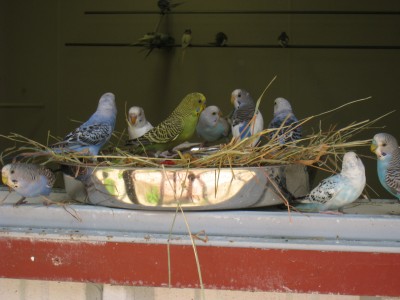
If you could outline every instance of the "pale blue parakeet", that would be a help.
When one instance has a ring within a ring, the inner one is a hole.
[[[268,138],[273,139],[275,135],[277,142],[278,140],[281,145],[291,142],[295,141],[301,138],[301,126],[298,125],[298,120],[293,113],[292,108],[288,100],[284,98],[276,98],[274,104],[274,111],[273,118],[270,123],[268,127],[270,129],[276,129],[281,128],[278,133],[276,131],[271,131]]]
[[[231,126],[232,132],[233,137],[242,140],[258,133],[263,130],[264,123],[262,115],[260,111],[257,111],[255,121],[250,123],[255,113],[256,105],[254,101],[249,92],[243,89],[237,89],[232,92],[231,97],[231,102],[234,107],[234,111],[232,117],[232,122]],[[258,142],[259,138],[255,138],[252,144],[254,147]]]
[[[371,146],[371,151],[377,155],[377,167],[378,177],[383,187],[390,193],[400,200],[400,151],[398,143],[395,137],[389,134],[385,133],[377,133],[373,138]]]
[[[98,155],[100,150],[108,141],[112,135],[114,128],[116,119],[117,111],[114,94],[110,93],[106,93],[101,96],[96,112],[84,123],[73,131],[66,135],[63,141],[54,144],[50,147],[56,152],[69,152],[73,151],[91,155]]]
[[[220,109],[216,106],[207,106],[201,114],[198,122],[196,127],[196,131],[199,137],[203,139],[206,142],[214,142],[228,136],[230,131],[230,126],[225,118],[223,118]]]
[[[2,182],[13,190],[23,198],[17,202],[17,205],[23,203],[25,198],[29,198],[41,196],[48,196],[51,192],[51,190],[55,182],[56,178],[52,171],[40,165],[25,163],[12,163],[5,165],[2,169]],[[44,197],[46,205],[52,202],[48,199]]]
[[[353,152],[348,152],[343,156],[342,169],[340,173],[329,177],[321,181],[317,187],[315,187],[305,199],[298,201],[302,204],[295,205],[296,209],[300,211],[311,212],[316,212],[334,210],[341,210],[344,206],[349,204],[358,199],[364,189],[366,183],[365,168],[360,158]]]

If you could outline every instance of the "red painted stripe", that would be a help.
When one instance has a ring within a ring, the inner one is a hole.
[[[280,291],[328,293],[355,295],[369,295],[396,296],[400,295],[400,254],[388,253],[340,252],[329,251],[288,250],[197,246],[201,265],[203,280],[206,288],[238,290]],[[109,242],[101,243],[87,243],[74,241],[38,240],[0,238],[0,277],[51,280],[106,283],[142,286],[166,286],[168,282],[167,250],[166,245]],[[172,283],[174,287],[199,287],[199,281],[192,247],[175,245],[171,247],[172,275]]]

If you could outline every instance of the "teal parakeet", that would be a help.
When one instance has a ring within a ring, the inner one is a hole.
[[[127,145],[134,147],[134,152],[151,151],[162,151],[169,150],[182,143],[190,139],[195,132],[197,123],[200,115],[206,105],[206,99],[204,95],[196,92],[197,93],[191,93],[185,96],[185,97],[175,109],[165,120],[139,138],[127,141]]]
[[[378,177],[381,183],[384,188],[398,199],[400,200],[400,151],[398,143],[395,137],[389,134],[385,133],[379,133],[374,136],[371,146],[371,151],[377,155],[377,167]]]

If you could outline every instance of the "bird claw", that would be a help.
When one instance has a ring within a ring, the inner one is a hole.
[[[15,203],[14,206],[15,207],[17,207],[23,204],[26,204],[27,202],[26,198],[24,197],[22,198]]]
[[[175,158],[179,155],[177,153],[169,152],[171,151],[167,150],[163,152],[162,152],[157,155],[157,157],[166,158]]]
[[[342,215],[345,213],[341,211],[322,211],[319,213],[323,214],[334,215]]]

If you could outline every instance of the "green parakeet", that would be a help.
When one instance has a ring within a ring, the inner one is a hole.
[[[186,50],[191,44],[192,37],[192,33],[191,29],[186,29],[183,34],[181,39],[182,55],[182,59],[181,61],[183,62]]]
[[[153,151],[162,151],[169,150],[178,145],[190,139],[195,132],[197,123],[200,115],[206,105],[206,99],[204,95],[200,93],[191,93],[186,96],[170,115],[163,121],[155,127],[139,138],[127,141],[127,145],[134,146],[134,152]]]

